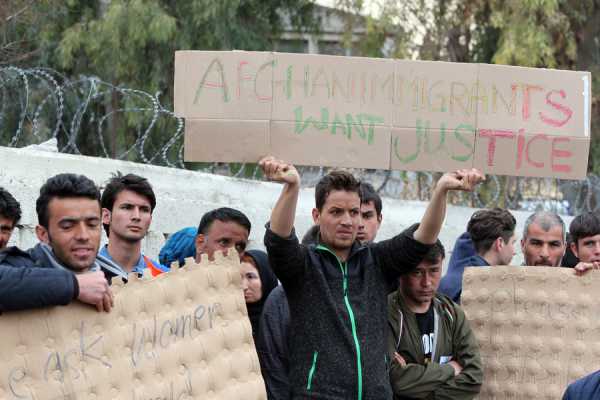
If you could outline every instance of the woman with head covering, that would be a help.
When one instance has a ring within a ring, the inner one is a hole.
[[[248,250],[242,258],[240,273],[242,277],[242,285],[246,302],[248,314],[252,327],[253,336],[256,341],[258,335],[260,318],[265,301],[270,293],[279,284],[269,265],[267,254],[263,251],[259,250]]]

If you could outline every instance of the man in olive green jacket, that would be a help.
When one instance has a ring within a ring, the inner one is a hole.
[[[436,292],[440,282],[444,254],[444,249],[439,240],[415,270],[400,277],[400,288],[388,296],[388,349],[391,361],[390,368],[390,378],[395,400],[422,399],[472,399],[479,393],[483,378],[483,370],[477,341],[461,308],[447,297]]]

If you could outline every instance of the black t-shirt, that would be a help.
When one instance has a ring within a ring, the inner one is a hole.
[[[434,318],[433,301],[430,307],[427,312],[423,313],[416,313],[416,318],[419,328],[421,335],[422,342],[423,352],[425,356],[425,363],[429,363],[431,360],[435,341],[434,328],[435,327]]]

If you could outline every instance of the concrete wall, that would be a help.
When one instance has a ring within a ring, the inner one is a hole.
[[[149,234],[144,243],[144,252],[151,257],[157,256],[166,236],[186,226],[197,226],[202,215],[209,210],[223,206],[236,208],[244,212],[252,222],[251,248],[263,248],[264,225],[279,194],[280,185],[266,182],[238,179],[203,173],[106,159],[72,155],[26,148],[20,149],[0,147],[0,185],[10,191],[21,203],[23,211],[22,223],[24,227],[13,235],[11,243],[27,249],[36,242],[34,228],[37,221],[35,206],[40,187],[47,178],[59,173],[72,172],[86,175],[100,185],[104,184],[113,172],[134,173],[147,177],[156,191],[158,202]],[[412,224],[419,221],[425,209],[426,203],[385,198],[383,208],[384,221],[377,239],[388,238]],[[474,209],[450,206],[447,211],[447,217],[442,230],[441,239],[449,253],[456,237],[464,231],[467,222]],[[296,228],[300,237],[311,225],[311,210],[314,204],[314,188],[302,189],[296,221]],[[529,213],[514,212],[518,222],[519,238],[523,223]],[[522,257],[519,253],[513,263],[521,263]]]

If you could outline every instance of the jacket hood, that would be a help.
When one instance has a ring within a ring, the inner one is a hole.
[[[462,280],[465,267],[470,266],[488,266],[487,261],[477,254],[471,238],[468,232],[465,232],[457,239],[449,262],[447,271],[440,284],[439,291],[449,297],[456,302],[459,302],[461,291],[462,293]]]

